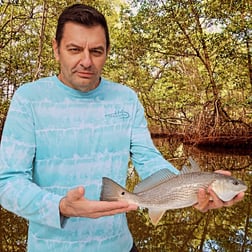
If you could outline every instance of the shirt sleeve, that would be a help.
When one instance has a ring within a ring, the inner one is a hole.
[[[170,170],[173,174],[178,174],[179,172],[173,165],[164,158],[158,150],[153,143],[149,130],[147,126],[147,122],[145,118],[144,111],[143,107],[139,101],[137,100],[136,112],[133,124],[131,140],[131,157],[133,164],[140,176],[140,177],[144,178],[161,169],[166,168]]]
[[[32,110],[29,100],[26,99],[17,91],[14,96],[11,103],[5,123],[0,148],[0,204],[8,210],[31,221],[57,228],[61,228],[59,208],[59,202],[62,196],[51,193],[41,188],[33,182],[33,163],[36,153],[36,143]]]

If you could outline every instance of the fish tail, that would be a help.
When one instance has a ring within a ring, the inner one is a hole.
[[[103,177],[102,180],[102,187],[100,196],[100,200],[105,201],[114,201],[123,200],[125,195],[125,194],[129,193],[126,189],[121,186],[114,181],[106,177]]]

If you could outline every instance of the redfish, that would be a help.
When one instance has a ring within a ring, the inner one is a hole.
[[[247,187],[244,182],[231,176],[221,174],[214,172],[201,172],[199,167],[195,161],[191,158],[188,158],[191,164],[191,168],[184,165],[179,175],[175,175],[167,169],[163,169],[153,174],[136,185],[133,192],[126,191],[126,189],[109,178],[103,176],[101,195],[100,199],[106,201],[114,201],[123,200],[137,205],[142,208],[148,208],[148,213],[152,223],[156,225],[162,217],[166,210],[183,208],[191,206],[197,203],[197,195],[200,188],[206,189],[210,186],[217,196],[223,201],[228,201],[235,197],[238,194],[247,190]]]

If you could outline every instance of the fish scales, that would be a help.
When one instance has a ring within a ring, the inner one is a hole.
[[[166,181],[161,184],[142,192],[138,193],[137,195],[139,198],[139,204],[144,207],[152,206],[156,204],[160,207],[166,207],[169,209],[181,208],[193,205],[197,202],[197,193],[200,188],[206,189],[213,181],[219,174],[209,173],[204,173],[195,172],[193,173],[184,174],[168,179],[169,183]],[[151,198],[149,197],[151,193]]]
[[[101,200],[112,201],[123,200],[137,205],[143,208],[148,208],[148,212],[152,223],[155,225],[159,222],[165,211],[171,209],[177,209],[191,206],[197,203],[197,196],[200,188],[206,189],[210,186],[217,196],[224,201],[229,201],[239,193],[247,190],[247,187],[244,182],[236,178],[218,173],[210,172],[201,172],[197,164],[193,159],[189,158],[191,165],[191,169],[184,165],[180,175],[173,175],[168,169],[163,169],[155,173],[135,186],[133,193],[126,190],[126,189],[109,178],[104,177],[102,182]]]

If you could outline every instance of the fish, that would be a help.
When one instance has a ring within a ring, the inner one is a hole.
[[[131,204],[135,204],[140,208],[147,208],[151,223],[156,226],[164,214],[167,210],[185,208],[195,205],[198,201],[197,197],[199,189],[202,188],[206,190],[210,186],[217,196],[223,201],[228,201],[235,197],[238,194],[247,190],[246,184],[241,180],[234,177],[214,172],[205,172],[201,171],[197,163],[189,156],[190,167],[185,165],[182,168],[179,174],[172,173],[167,169],[162,169],[154,173],[135,186],[133,192],[129,192],[128,190],[111,179],[107,177],[102,177],[102,184],[100,196],[100,200],[105,201],[125,201]]]

